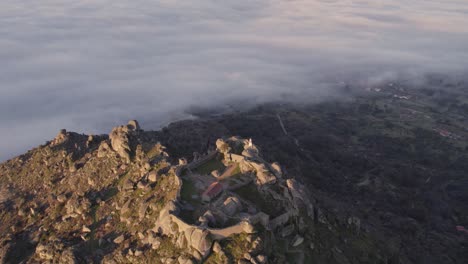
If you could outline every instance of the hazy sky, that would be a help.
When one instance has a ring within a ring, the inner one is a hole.
[[[277,98],[284,93],[300,94],[304,100],[325,96],[329,93],[327,83],[353,77],[376,79],[390,77],[395,73],[407,73],[415,75],[427,71],[449,72],[466,69],[468,60],[468,0],[380,0],[358,1],[330,0],[326,1],[306,0],[239,0],[233,1],[211,0],[166,0],[162,1],[152,0],[0,0],[0,160],[4,160],[53,138],[60,128],[86,133],[108,133],[112,126],[123,123],[132,118],[143,120],[143,128],[151,128],[181,117],[183,108],[195,105],[205,106],[248,97],[251,101],[262,102]]]

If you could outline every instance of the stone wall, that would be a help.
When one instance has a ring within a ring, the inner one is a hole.
[[[177,216],[178,211],[177,202],[180,198],[180,193],[183,186],[181,175],[184,168],[195,168],[215,157],[218,152],[215,151],[200,159],[187,165],[179,165],[174,171],[174,176],[179,187],[176,200],[169,202],[161,211],[159,217],[156,222],[155,227],[156,231],[161,232],[166,235],[173,237],[177,243],[181,248],[192,248],[199,252],[204,258],[210,253],[213,239],[218,240],[224,239],[235,234],[248,233],[254,232],[254,228],[248,221],[242,221],[235,225],[221,229],[207,228],[195,225],[191,225],[185,222]],[[183,243],[178,241],[184,241],[188,244]],[[180,239],[182,235],[184,239]]]
[[[185,166],[177,166],[177,167],[174,172],[175,182],[177,185],[178,186],[177,197],[176,199],[179,200],[181,196],[181,192],[183,185],[183,183],[180,177],[181,177],[181,173]]]
[[[213,240],[221,240],[236,234],[247,233],[253,233],[254,229],[253,224],[261,223],[267,230],[273,230],[285,225],[293,217],[298,216],[298,202],[307,202],[300,199],[304,190],[298,183],[290,180],[284,188],[284,197],[291,205],[286,207],[290,210],[275,218],[270,220],[270,216],[262,212],[249,216],[235,225],[220,229],[210,228],[200,225],[190,225],[178,217],[178,209],[177,204],[180,198],[180,194],[182,187],[181,173],[185,169],[194,169],[214,158],[220,152],[216,151],[212,151],[207,155],[188,164],[184,164],[177,166],[174,172],[179,189],[176,200],[169,202],[161,212],[156,225],[158,230],[166,235],[173,237],[175,242],[178,247],[196,250],[202,257],[206,257],[211,251]],[[239,163],[243,173],[249,172],[256,175],[257,184],[263,185],[276,182],[277,178],[281,178],[281,170],[279,165],[275,164],[276,169],[259,157],[253,158],[247,158],[240,155],[229,153],[225,153],[225,160]],[[274,198],[280,200],[284,198],[279,194],[267,189]]]
[[[187,165],[186,164],[186,168],[191,169],[193,169],[207,162],[216,156],[219,153],[216,151],[212,151],[205,156],[197,160],[193,161]]]
[[[221,229],[212,229],[208,228],[207,230],[209,231],[213,238],[214,239],[220,240],[236,234],[247,233],[251,233],[255,232],[253,227],[250,223],[246,221],[242,221],[236,225],[228,227]]]

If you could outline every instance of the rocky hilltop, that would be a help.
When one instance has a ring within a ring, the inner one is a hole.
[[[359,263],[467,263],[468,231],[468,179],[467,86],[462,83],[449,86],[451,93],[435,88],[408,89],[396,82],[366,90],[352,102],[332,102],[310,105],[273,104],[260,106],[242,113],[232,113],[173,123],[159,131],[144,131],[135,120],[112,129],[109,135],[85,135],[63,130],[52,140],[0,165],[0,263],[334,263],[338,264]],[[444,85],[436,81],[433,86]]]
[[[320,234],[337,233],[336,227],[329,223],[304,187],[275,162],[271,163],[264,159],[259,148],[249,139],[234,137],[217,139],[203,154],[193,153],[191,159],[171,157],[160,141],[165,139],[159,132],[144,132],[136,121],[130,121],[127,125],[115,127],[109,135],[83,135],[63,130],[51,141],[0,166],[2,222],[1,228],[1,261],[7,263],[78,263],[87,262],[122,263],[305,263],[317,246],[316,238],[319,226],[323,229]],[[360,219],[350,218],[346,233],[358,240],[368,239],[359,235]],[[379,255],[369,257],[379,260]]]

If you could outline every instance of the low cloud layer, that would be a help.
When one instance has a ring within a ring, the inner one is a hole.
[[[0,160],[4,160],[50,139],[62,128],[85,133],[107,133],[111,127],[132,118],[143,120],[143,128],[153,128],[182,117],[183,109],[192,106],[208,106],[247,98],[252,102],[263,102],[276,99],[284,94],[300,95],[303,100],[312,100],[330,95],[329,83],[355,78],[369,80],[390,77],[396,74],[418,75],[425,72],[437,72],[448,73],[466,70],[468,59],[468,3],[464,0],[441,1],[437,0],[390,1],[338,0],[269,0],[205,1],[155,0],[128,1],[118,0],[1,0],[0,5],[0,133]]]

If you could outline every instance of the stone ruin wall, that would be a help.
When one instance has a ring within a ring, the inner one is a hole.
[[[205,156],[186,165],[180,165],[175,168],[174,174],[178,188],[177,196],[175,200],[169,202],[161,212],[158,220],[157,228],[165,234],[171,236],[179,241],[182,234],[190,247],[195,249],[203,256],[207,256],[211,251],[211,247],[213,240],[220,240],[236,234],[255,232],[252,224],[260,223],[269,230],[273,230],[286,224],[290,219],[298,214],[297,204],[303,190],[296,181],[289,182],[286,187],[290,194],[286,198],[295,206],[283,214],[275,218],[270,220],[268,215],[261,213],[251,216],[247,220],[243,220],[235,225],[220,229],[202,227],[197,225],[192,225],[185,222],[176,215],[178,210],[177,205],[183,185],[181,178],[181,174],[184,169],[193,169],[207,162],[216,156],[220,152],[216,151],[212,151]],[[249,167],[254,170],[258,164],[252,164],[256,161],[251,162],[243,156],[230,153],[229,159],[240,164],[241,167]],[[276,176],[278,176],[276,172],[269,163],[263,162]],[[178,246],[185,246],[183,243]]]
[[[195,168],[206,162],[212,158],[219,152],[214,151],[203,158],[186,165],[181,165],[177,166],[174,172],[175,181],[178,185],[178,191],[176,199],[167,203],[161,212],[155,228],[159,231],[168,236],[177,237],[183,234],[189,246],[197,250],[202,256],[206,256],[211,248],[212,239],[220,240],[236,234],[247,233],[251,233],[255,230],[252,225],[246,221],[242,221],[235,225],[220,229],[210,228],[204,228],[197,225],[192,225],[187,223],[181,219],[175,214],[178,210],[176,205],[180,198],[180,193],[183,186],[181,175],[183,169],[189,168]],[[172,229],[177,228],[177,231]],[[175,223],[177,227],[174,226]]]
[[[190,169],[190,170],[200,166],[201,165],[207,162],[216,156],[219,152],[217,151],[213,151],[211,152],[197,160],[195,160],[190,163],[186,165],[186,168]]]

